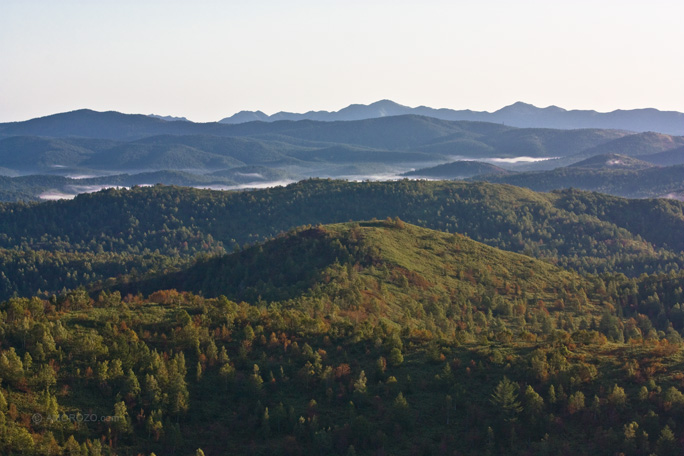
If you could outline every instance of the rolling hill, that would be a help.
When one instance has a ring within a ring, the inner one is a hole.
[[[649,162],[656,165],[667,166],[671,165],[684,164],[684,146],[669,150],[667,150],[662,152],[650,154],[646,157]]]
[[[281,301],[323,294],[332,290],[340,292],[341,286],[325,278],[338,276],[347,268],[356,267],[362,286],[359,296],[372,294],[378,282],[387,282],[391,295],[385,303],[386,317],[398,320],[403,313],[401,303],[420,298],[421,290],[458,300],[479,299],[483,289],[493,288],[500,297],[512,298],[520,293],[536,294],[544,299],[552,299],[559,287],[567,287],[580,280],[579,276],[522,255],[502,251],[471,240],[463,236],[425,229],[396,220],[378,222],[366,222],[329,225],[297,230],[240,252],[198,263],[188,269],[141,284],[129,284],[124,288],[149,293],[158,289],[174,288],[213,297],[225,295],[236,301]],[[517,293],[506,296],[505,282],[517,283]]]
[[[568,167],[574,168],[595,169],[604,169],[608,170],[612,169],[627,170],[642,170],[655,166],[651,163],[628,156],[616,154],[603,154],[601,155],[597,155],[581,161],[572,164]]]
[[[53,138],[45,138],[30,136],[17,136],[0,140],[0,162],[5,167],[20,172],[43,171],[48,170],[52,171],[60,167],[74,167],[87,160],[95,151],[78,141],[71,141]],[[102,141],[110,145],[109,141]]]
[[[573,155],[626,135],[620,131],[592,130],[565,131],[542,129],[518,129],[484,122],[459,122],[409,115],[350,121],[327,122],[304,120],[300,121],[256,122],[232,125],[166,121],[150,117],[88,111],[76,111],[23,122],[0,125],[0,163],[6,175],[53,174],[67,177],[98,176],[172,170],[206,174],[247,166],[266,166],[274,169],[274,174],[286,174],[298,179],[314,176],[340,176],[358,173],[345,172],[341,167],[356,167],[362,171],[375,169],[391,175],[433,165],[464,156],[475,158],[515,158],[521,155],[540,158]],[[30,194],[31,189],[16,189],[14,199]],[[4,188],[5,195],[11,195],[12,189]]]
[[[623,159],[616,155],[610,154],[588,159],[571,166],[558,168],[549,171],[529,172],[505,175],[480,176],[473,179],[508,184],[528,188],[537,191],[545,192],[567,188],[575,188],[583,190],[599,192],[630,198],[671,198],[680,199],[684,198],[684,165],[676,165],[664,167],[652,166],[640,160],[636,161]],[[616,161],[625,163],[617,166],[606,164]]]
[[[396,217],[426,228],[465,235],[490,246],[530,256],[579,272],[620,272],[632,277],[647,273],[676,271],[684,267],[684,242],[679,234],[684,230],[684,203],[668,200],[630,200],[593,193],[568,191],[545,194],[506,185],[449,181],[347,182],[327,180],[309,180],[283,187],[251,191],[224,192],[162,186],[115,189],[80,195],[72,200],[29,204],[0,204],[0,299],[18,293],[22,296],[97,283],[136,271],[142,276],[176,268],[199,255],[228,251],[268,239],[297,226],[338,223],[350,220]]]
[[[27,452],[113,453],[206,454],[239,453],[247,447],[257,454],[410,454],[458,453],[476,456],[494,447],[501,454],[605,453],[638,445],[663,455],[676,454],[679,429],[672,430],[684,404],[681,386],[683,313],[679,303],[684,277],[680,273],[628,279],[622,275],[580,276],[538,260],[488,247],[461,236],[420,228],[395,219],[301,228],[227,256],[199,260],[193,265],[139,283],[135,274],[91,295],[83,289],[67,290],[49,298],[13,299],[0,303],[3,348],[0,352],[0,451],[6,454]],[[141,294],[156,283],[175,286]],[[182,290],[203,288],[211,298]]]
[[[596,155],[612,153],[634,157],[638,157],[644,160],[648,161],[648,156],[680,148],[684,146],[684,137],[678,136],[673,136],[650,132],[647,132],[626,136],[586,149],[583,153],[587,155]]]
[[[360,120],[335,121],[301,120],[259,121],[235,124],[208,123],[202,124],[109,112],[77,111],[21,122],[0,125],[0,171],[7,176],[48,175],[98,180],[80,182],[21,179],[0,181],[0,199],[12,201],[65,197],[107,186],[134,185],[157,183],[177,185],[263,186],[315,177],[338,177],[356,180],[397,178],[405,173],[467,158],[482,161],[495,160],[501,168],[517,171],[557,169],[550,174],[527,174],[494,180],[544,191],[573,187],[631,197],[681,197],[681,176],[677,168],[645,171],[636,175],[621,173],[611,174],[605,166],[600,173],[587,171],[592,167],[591,157],[619,154],[651,163],[684,163],[681,152],[684,138],[651,132],[633,134],[625,131],[592,129],[566,130],[542,128],[516,128],[494,123],[443,120],[411,114],[393,115],[402,112],[387,105],[377,106],[388,115]],[[428,171],[447,178],[467,178],[499,169],[465,170],[479,165],[462,165],[458,175],[445,168]],[[242,168],[257,166],[261,172],[241,172]],[[632,161],[628,168],[647,167]],[[180,174],[174,172],[194,173],[195,177]],[[112,175],[130,175],[124,179]]]
[[[216,144],[216,139],[197,137],[248,138],[269,141],[279,138],[282,142],[300,146],[303,141],[314,146],[342,144],[389,150],[404,150],[430,146],[450,141],[467,140],[482,142],[485,148],[493,147],[496,153],[512,156],[520,155],[522,151],[537,156],[552,153],[561,156],[573,154],[623,136],[628,133],[610,130],[578,130],[520,129],[481,122],[449,121],[414,115],[407,115],[351,121],[324,122],[305,120],[300,121],[254,122],[234,125],[216,124],[200,124],[189,122],[168,122],[143,116],[87,111],[75,111],[22,122],[0,124],[0,137],[32,136],[62,138],[69,142],[80,141],[82,145],[85,139],[112,140],[129,143],[152,137],[157,139],[146,141],[172,143],[167,136],[186,137],[175,142],[197,147],[199,141],[203,142],[199,148],[208,152],[226,149],[224,145]]]
[[[577,190],[540,194],[518,187],[481,183],[408,181],[355,183],[312,179],[285,187],[249,192],[215,192],[163,186],[110,190],[42,204],[0,204],[0,448],[0,454],[261,454],[265,455],[490,454],[587,454],[674,455],[680,453],[683,431],[677,424],[683,413],[683,308],[684,203],[664,200],[630,200]],[[446,231],[466,233],[494,246]]]

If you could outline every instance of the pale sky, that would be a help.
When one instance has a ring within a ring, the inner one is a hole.
[[[520,0],[410,1],[384,0],[241,1],[97,0],[0,0],[0,122],[20,120],[82,108],[149,114],[184,116],[195,121],[215,121],[241,110],[261,110],[269,114],[279,111],[337,110],[352,103],[368,103],[387,98],[405,105],[493,111],[518,100],[543,106],[606,111],[647,107],[684,111],[684,1],[579,0],[562,2]]]

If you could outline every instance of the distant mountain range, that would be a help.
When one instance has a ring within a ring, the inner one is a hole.
[[[314,177],[331,177],[355,180],[381,180],[408,177],[439,179],[462,179],[507,172],[512,174],[497,177],[498,181],[544,190],[573,186],[627,196],[661,196],[682,197],[681,170],[671,166],[684,164],[684,137],[652,132],[635,133],[616,129],[575,129],[519,128],[499,123],[446,120],[415,114],[399,114],[402,107],[389,101],[371,105],[379,117],[356,120],[281,120],[269,122],[258,121],[237,124],[201,123],[139,115],[81,110],[24,121],[0,124],[0,177],[0,201],[66,197],[108,186],[164,184],[237,188],[273,185]],[[360,115],[367,107],[356,105],[342,113],[348,116]],[[543,171],[547,173],[518,174],[522,171]]]
[[[260,111],[242,111],[219,121],[220,123],[235,124],[256,121],[271,122],[283,120],[349,121],[410,114],[454,121],[476,121],[498,123],[521,128],[535,127],[561,129],[599,128],[606,129],[617,129],[638,132],[652,131],[674,135],[684,135],[684,113],[651,109],[618,110],[606,113],[602,113],[592,110],[567,110],[554,106],[539,108],[521,101],[493,112],[487,112],[467,110],[438,109],[422,106],[413,108],[401,105],[390,100],[382,100],[368,105],[353,104],[338,111],[310,111],[302,114],[286,112],[279,112],[270,116]]]
[[[663,135],[631,134],[623,131],[591,129],[576,130],[523,129],[483,122],[449,121],[413,115],[407,115],[352,121],[327,122],[306,120],[300,121],[256,122],[234,125],[168,121],[137,115],[128,115],[112,112],[76,111],[18,123],[0,124],[0,164],[5,175],[40,174],[56,174],[65,176],[102,175],[170,170],[188,171],[205,174],[246,166],[266,166],[270,168],[288,168],[301,177],[364,174],[371,169],[397,173],[465,158],[476,160],[500,158],[515,159],[522,156],[537,159],[556,157],[568,158],[619,140],[620,144],[609,149],[629,148],[632,137],[640,154],[657,153],[684,145],[684,139]],[[350,167],[362,167],[356,173]],[[587,158],[581,155],[575,161]]]

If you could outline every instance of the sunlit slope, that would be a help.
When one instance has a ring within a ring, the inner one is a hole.
[[[184,271],[124,286],[121,291],[149,293],[157,289],[170,288],[212,296],[225,295],[234,300],[255,303],[279,302],[286,307],[313,309],[330,317],[344,315],[356,320],[368,318],[375,320],[383,318],[398,324],[424,325],[426,318],[451,321],[452,326],[473,312],[491,313],[507,318],[529,306],[554,311],[574,311],[591,312],[593,307],[578,290],[587,284],[576,274],[532,258],[490,247],[458,234],[450,234],[419,227],[397,220],[366,222],[354,222],[298,229],[265,243],[253,246],[243,251],[199,263]]]

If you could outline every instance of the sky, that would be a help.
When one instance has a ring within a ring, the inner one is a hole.
[[[195,121],[213,122],[242,110],[261,110],[268,114],[280,111],[338,110],[350,104],[390,99],[404,105],[493,111],[520,100],[541,107],[554,105],[569,109],[613,110],[650,107],[684,112],[684,4],[681,0],[621,1],[437,0],[410,1],[394,0],[236,1],[111,0],[0,0],[0,122],[15,121],[83,108],[105,111],[183,116]]]

